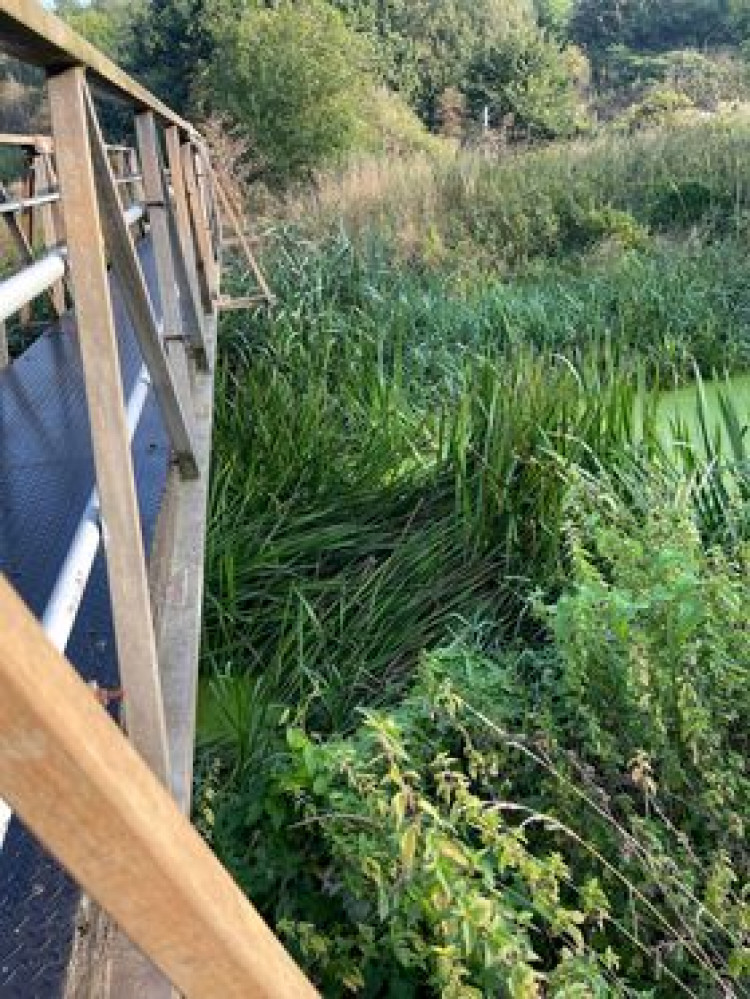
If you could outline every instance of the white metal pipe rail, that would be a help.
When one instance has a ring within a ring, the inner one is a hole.
[[[67,247],[59,247],[49,252],[33,263],[10,277],[0,282],[0,322],[5,320],[33,301],[66,275]],[[145,209],[143,205],[136,205],[127,209],[124,214],[128,226],[132,227],[144,217]]]
[[[19,272],[0,282],[0,322],[15,314],[42,294],[65,276],[66,269],[65,254],[60,248],[52,251]]]
[[[60,652],[64,652],[69,641],[102,539],[101,509],[98,491],[94,488],[85,508],[45,610],[42,620],[43,629],[52,643]],[[127,403],[126,418],[131,444],[144,410],[151,384],[151,380],[146,366],[142,365]]]
[[[119,991],[116,999],[150,999],[141,984],[143,953],[190,999],[312,999],[317,993],[196,833],[171,796],[191,775],[203,570],[203,548],[210,453],[216,322],[219,301],[220,255],[208,149],[195,129],[34,0],[0,0],[0,48],[46,71],[52,135],[32,166],[47,170],[41,194],[9,203],[4,214],[28,267],[0,285],[0,316],[12,314],[66,274],[75,310],[96,481],[45,616],[47,636],[4,579],[0,578],[0,792],[31,830],[136,943],[128,992]],[[149,585],[130,445],[147,390],[143,371],[125,410],[108,268],[111,264],[176,456],[163,509],[168,525],[160,532],[159,580]],[[58,650],[66,643],[101,536],[106,538],[107,577],[120,676],[126,701],[127,743]],[[107,150],[90,88],[105,89],[136,112],[139,164],[124,149]],[[156,323],[152,299],[128,228],[145,212],[139,203],[124,211],[120,192],[131,184],[136,201],[147,201],[159,293],[165,317],[163,336]],[[46,256],[33,262],[32,234],[22,234],[16,215],[39,208],[47,220]],[[178,288],[188,315],[173,301]],[[0,804],[0,830],[8,817]]]

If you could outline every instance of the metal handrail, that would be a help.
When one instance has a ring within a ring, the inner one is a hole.
[[[40,258],[21,270],[0,282],[0,321],[4,321],[43,294],[66,275],[67,250],[64,245],[53,249]],[[123,212],[127,225],[131,227],[140,221],[145,215],[145,207],[141,204],[132,206]]]

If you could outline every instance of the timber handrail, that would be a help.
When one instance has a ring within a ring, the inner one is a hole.
[[[21,61],[42,67],[53,73],[74,66],[80,66],[89,71],[95,84],[111,94],[126,99],[140,110],[152,110],[163,123],[174,125],[190,137],[197,137],[198,133],[194,126],[175,113],[91,44],[74,31],[60,19],[45,9],[35,0],[0,0],[0,36],[3,40],[3,48]]]
[[[82,680],[49,643],[40,628],[10,587],[0,578],[0,788],[40,840],[51,844],[64,865],[187,997],[230,999],[282,996],[299,999],[318,995],[143,761],[128,744]]]
[[[19,310],[28,322],[32,299],[44,293],[58,319],[73,304],[96,481],[57,580],[41,627],[0,574],[0,828],[12,809],[141,950],[128,952],[139,969],[145,954],[188,999],[311,998],[316,991],[188,822],[192,771],[217,319],[220,310],[273,302],[273,297],[244,236],[244,223],[211,163],[210,151],[197,130],[34,0],[0,0],[0,49],[46,70],[52,135],[0,135],[0,144],[24,149],[28,170],[19,195],[0,188],[0,217],[8,228],[23,269],[0,285],[0,370],[10,362],[4,320]],[[97,551],[104,541],[110,606],[125,710],[127,741],[63,656]],[[157,398],[172,457],[151,560],[147,565],[130,443],[149,387]],[[261,294],[232,300],[220,293],[224,221],[236,230],[246,264]],[[130,105],[134,115],[136,147],[106,144],[90,88],[100,88]],[[125,401],[112,290],[114,280],[143,362],[132,397]],[[156,273],[155,290],[148,285],[134,228],[149,237]],[[136,974],[114,999],[149,999]]]

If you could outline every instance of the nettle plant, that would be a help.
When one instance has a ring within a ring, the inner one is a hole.
[[[320,867],[321,883],[341,921],[322,926],[294,919],[283,920],[279,928],[317,972],[328,996],[342,992],[400,996],[423,995],[425,983],[433,994],[455,999],[500,995],[523,999],[539,996],[613,996],[613,977],[618,958],[608,947],[597,953],[588,938],[608,917],[608,901],[594,877],[571,889],[569,868],[559,851],[534,851],[514,805],[500,796],[509,759],[502,741],[475,738],[477,723],[442,667],[456,659],[476,671],[495,670],[494,689],[502,674],[478,657],[450,652],[427,659],[412,695],[392,714],[367,713],[361,730],[354,737],[316,745],[301,729],[289,729],[288,740],[295,764],[283,781],[283,792],[294,795],[303,818],[298,824],[320,839],[328,858]]]
[[[581,484],[571,494],[567,532],[571,582],[552,607],[538,609],[550,628],[546,645],[487,656],[476,639],[425,656],[410,694],[391,712],[364,713],[361,727],[351,736],[321,741],[298,727],[287,730],[288,756],[272,783],[264,806],[275,827],[275,850],[284,850],[285,881],[305,884],[306,892],[278,892],[274,905],[280,930],[329,995],[474,997],[742,995],[747,987],[750,959],[745,825],[748,815],[747,740],[749,639],[743,613],[749,597],[743,555],[704,551],[686,490],[678,500],[644,494],[636,515],[599,487]]]
[[[648,796],[665,801],[683,831],[700,838],[710,827],[718,842],[731,850],[745,843],[750,812],[750,776],[748,765],[750,704],[749,549],[735,545],[731,556],[717,546],[706,552],[695,518],[688,488],[671,498],[656,490],[643,493],[635,513],[596,486],[593,493],[581,482],[569,497],[567,539],[574,585],[547,613],[561,661],[561,692],[567,736],[583,747],[582,753],[606,773],[629,773]]]

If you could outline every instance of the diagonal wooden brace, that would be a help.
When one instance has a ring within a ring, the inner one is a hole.
[[[222,209],[234,231],[248,265],[266,301],[271,305],[275,302],[275,298],[266,281],[263,273],[253,253],[246,236],[242,222],[232,204],[229,196],[222,184],[221,178],[214,174],[214,183]]]
[[[188,409],[189,399],[180,399],[164,349],[144,277],[124,215],[116,183],[111,168],[90,94],[85,86],[84,94],[88,127],[91,145],[93,169],[100,208],[105,245],[109,250],[111,262],[120,282],[124,302],[136,333],[143,358],[148,368],[169,437],[182,473],[186,477],[197,477],[199,473],[193,444],[191,420]]]

